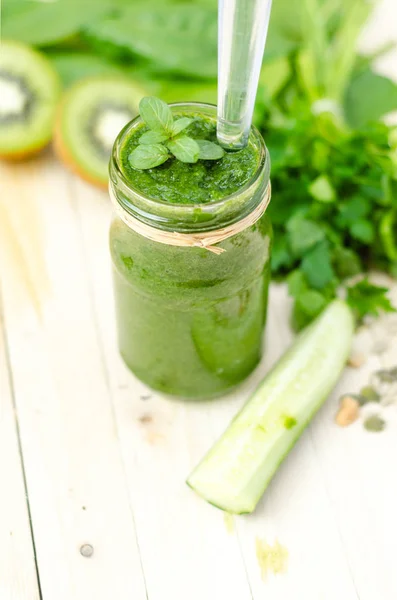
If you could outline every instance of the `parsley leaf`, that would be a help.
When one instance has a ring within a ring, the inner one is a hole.
[[[364,279],[353,286],[349,287],[347,291],[347,301],[353,310],[358,320],[360,320],[367,314],[377,316],[383,311],[386,312],[396,312],[387,296],[388,288],[377,286],[370,283],[368,279]]]
[[[289,243],[292,253],[297,257],[301,256],[318,242],[324,239],[324,233],[321,227],[314,222],[303,218],[299,215],[294,217],[288,222],[287,226]]]
[[[324,175],[321,175],[312,182],[309,187],[309,192],[313,198],[321,202],[327,203],[334,202],[336,198],[335,190],[331,184],[328,177]]]
[[[374,228],[373,224],[369,221],[364,219],[360,219],[351,225],[349,229],[352,237],[366,244],[371,244],[374,238],[375,234]]]
[[[309,283],[313,288],[321,290],[334,279],[334,272],[331,263],[331,259],[329,245],[327,242],[320,242],[311,250],[305,254],[301,264],[301,269],[306,276]]]

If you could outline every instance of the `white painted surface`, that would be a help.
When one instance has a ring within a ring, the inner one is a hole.
[[[379,435],[367,433],[359,422],[344,431],[335,425],[333,419],[340,393],[356,390],[378,366],[397,364],[397,346],[392,344],[382,356],[373,355],[361,369],[347,369],[339,385],[276,475],[254,515],[234,518],[235,531],[229,532],[222,513],[197,498],[184,484],[187,474],[225,426],[258,381],[288,345],[292,337],[287,322],[289,302],[283,287],[273,285],[270,299],[267,354],[259,369],[235,395],[210,403],[199,404],[169,401],[149,391],[124,368],[116,349],[107,237],[110,209],[105,195],[69,176],[48,154],[22,166],[0,166],[0,233],[4,242],[0,265],[4,318],[10,364],[8,368],[5,340],[0,336],[0,566],[0,600],[38,600],[40,596],[36,575],[34,545],[43,600],[297,600],[397,600],[397,468],[397,409],[387,408],[388,428]],[[262,580],[255,553],[255,538],[281,542],[289,552],[288,572]],[[365,46],[384,40],[386,27],[397,37],[397,4],[388,0],[365,35]],[[24,467],[32,525],[30,529],[18,438]],[[84,543],[93,546],[93,555],[87,559],[79,551]],[[397,53],[388,63],[397,75]],[[150,422],[141,423],[141,416],[150,417]]]

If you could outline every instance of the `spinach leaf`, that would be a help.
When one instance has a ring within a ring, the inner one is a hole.
[[[353,78],[346,90],[344,105],[346,117],[349,123],[353,127],[361,127],[372,121],[376,121],[384,115],[389,112],[397,110],[397,84],[385,77],[374,73],[370,70],[366,70]]]
[[[111,0],[63,0],[58,0],[54,2],[31,2],[20,3],[17,10],[6,10],[4,16],[2,24],[2,34],[4,38],[8,38],[39,46],[47,46],[68,38],[78,32],[80,28],[99,17],[111,11],[113,4]]]
[[[216,77],[217,71],[217,12],[210,7],[187,3],[176,4],[171,7],[161,4],[149,2],[124,8],[116,16],[99,19],[86,28],[87,39],[113,45],[119,50],[127,54],[140,56],[155,62],[157,68],[174,73],[203,77]]]
[[[48,57],[58,72],[65,87],[69,86],[81,78],[89,76],[113,74],[122,74],[123,70],[120,66],[94,54],[79,52],[52,52],[47,54]]]

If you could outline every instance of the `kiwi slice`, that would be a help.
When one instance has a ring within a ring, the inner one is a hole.
[[[100,186],[106,187],[108,181],[108,165],[114,140],[120,131],[138,112],[139,101],[146,95],[144,89],[140,85],[125,77],[116,75],[99,75],[86,78],[73,85],[66,93],[56,120],[55,137],[55,148],[63,162],[85,179]]]
[[[61,92],[61,83],[58,75],[47,58],[42,54],[23,44],[12,41],[2,41],[0,47],[0,158],[20,158],[33,153],[44,147],[51,140],[57,101]]]

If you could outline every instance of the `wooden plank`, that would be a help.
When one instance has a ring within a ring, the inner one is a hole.
[[[321,469],[313,454],[309,436],[292,462],[298,465],[299,478],[294,477],[295,489],[291,495],[291,469],[286,468],[282,484],[269,493],[257,513],[249,517],[236,519],[238,534],[224,539],[225,532],[214,526],[221,515],[191,495],[182,485],[186,475],[225,426],[271,363],[279,356],[289,342],[279,336],[280,323],[273,318],[282,298],[276,294],[272,296],[269,320],[270,342],[266,361],[238,393],[211,403],[201,404],[169,402],[148,391],[128,373],[115,353],[116,344],[113,315],[112,295],[104,283],[103,264],[109,262],[108,251],[104,243],[110,218],[108,206],[98,206],[95,222],[90,216],[97,198],[93,191],[79,191],[79,203],[89,264],[89,272],[93,278],[95,300],[117,414],[119,418],[120,437],[125,448],[126,463],[132,485],[143,490],[134,499],[138,531],[150,597],[161,598],[171,584],[168,574],[172,566],[164,556],[167,547],[174,543],[171,560],[184,561],[182,571],[187,575],[186,584],[182,576],[175,598],[183,598],[191,579],[194,565],[186,563],[181,551],[188,538],[199,551],[193,562],[200,565],[203,583],[214,578],[206,559],[210,550],[203,542],[202,536],[211,541],[211,547],[217,545],[217,554],[225,556],[238,541],[243,553],[253,595],[258,599],[271,590],[275,598],[301,595],[314,600],[319,598],[351,600],[357,597],[345,558],[343,545],[336,528],[331,505],[320,475]],[[256,537],[267,537],[272,544],[275,537],[283,538],[291,554],[291,565],[287,576],[265,582],[261,580],[255,552]],[[145,478],[142,472],[157,479],[150,489],[155,489],[167,506],[169,529],[174,533],[172,542],[161,525],[164,515],[148,521],[144,511],[151,502],[149,487],[145,489]],[[129,414],[136,418],[149,413],[153,419],[150,434],[154,448],[147,448],[145,434],[141,431],[141,441],[131,434],[127,424]],[[229,585],[231,575],[219,571],[219,557],[216,563],[220,594],[234,594]],[[137,474],[136,462],[129,468],[133,455],[138,456]],[[149,393],[151,400],[139,401],[140,397],[146,398]],[[154,547],[161,549],[158,554],[149,549]],[[156,570],[156,588],[152,582]],[[189,520],[196,523],[196,527],[189,526]],[[200,593],[209,592],[203,585]],[[282,319],[287,314],[284,304]],[[336,580],[333,575],[336,571],[339,575]]]
[[[386,430],[378,434],[365,431],[361,420],[344,431],[336,427],[333,420],[339,396],[347,392],[358,392],[369,380],[371,373],[378,369],[397,365],[397,346],[395,342],[397,315],[384,316],[377,324],[377,328],[384,319],[385,334],[390,328],[389,345],[384,357],[370,352],[367,362],[359,369],[347,369],[330,400],[319,414],[311,428],[315,452],[321,464],[328,491],[344,542],[347,559],[354,574],[356,587],[361,600],[371,600],[376,597],[388,599],[397,597],[397,576],[393,559],[397,552],[397,517],[395,509],[395,499],[397,495],[397,472],[395,468],[395,458],[397,454],[397,440],[395,435],[397,420],[395,405],[382,410],[387,424]],[[360,344],[367,350],[374,347],[373,340],[365,345],[365,332]],[[367,414],[378,411],[377,407],[369,404],[363,412]],[[397,285],[393,291],[394,301],[397,307]]]
[[[31,254],[44,252],[34,260],[36,268],[29,268],[28,277],[36,302],[21,283],[22,271],[15,271],[11,259],[2,265],[5,314],[23,451],[42,590],[44,600],[81,600],[94,599],[145,600],[146,594],[119,443],[90,304],[85,273],[82,267],[82,250],[74,213],[68,198],[68,185],[63,170],[50,162],[33,161],[22,168],[2,167],[1,181],[4,188],[12,186],[18,177],[21,194],[17,200],[6,207],[18,241],[18,250],[29,265],[33,264]],[[30,219],[31,227],[40,226],[41,245],[31,243],[33,239],[24,217],[27,211],[36,216],[36,224]],[[80,549],[88,544],[94,549],[91,557],[83,556]],[[43,280],[49,281],[47,287],[40,285]]]
[[[305,433],[274,478],[253,515],[235,517],[235,525],[242,549],[253,595],[258,600],[267,597],[277,600],[288,598],[304,598],[308,600],[354,600],[358,598],[346,558],[344,546],[322,475],[322,467],[313,450],[313,445],[309,434]],[[288,323],[290,304],[285,287],[272,285],[270,296],[265,359],[243,390],[238,391],[241,400],[247,397],[264,375],[290,344],[291,334]],[[256,553],[256,539],[273,546],[277,541],[288,554],[287,568],[285,573],[277,575],[270,573],[263,580]],[[211,409],[214,429],[221,431],[236,413],[233,405],[215,403]]]
[[[138,537],[150,600],[164,600],[168,598],[196,600],[221,598],[248,600],[251,596],[244,565],[236,536],[230,536],[225,525],[223,513],[201,501],[185,486],[184,479],[214,439],[209,417],[209,404],[178,402],[163,398],[147,389],[128,372],[118,355],[116,346],[109,256],[107,243],[110,220],[110,206],[105,194],[102,201],[97,192],[76,181],[76,190],[88,263],[86,276],[92,279],[95,310],[98,316],[99,331],[106,361],[123,452],[134,508]]]
[[[2,310],[0,301],[0,470],[2,485],[0,495],[0,597],[5,600],[39,600],[40,596],[37,578],[33,543],[31,533],[21,459],[19,451],[16,421],[10,377],[7,362],[7,351],[2,319]]]

